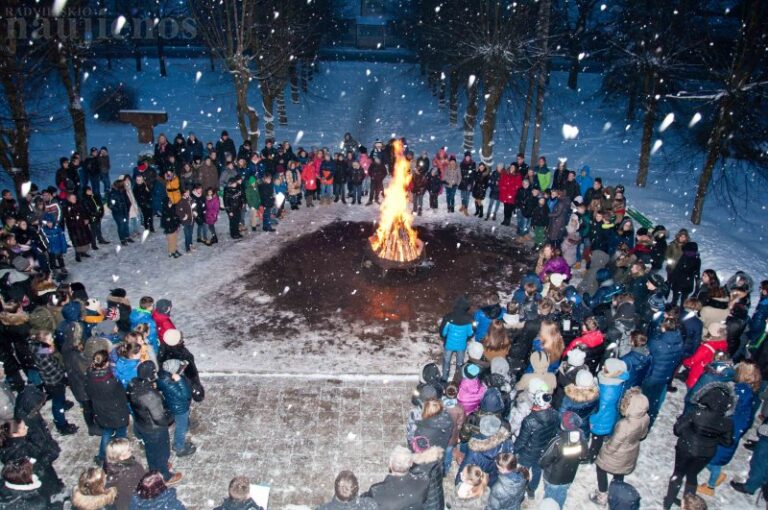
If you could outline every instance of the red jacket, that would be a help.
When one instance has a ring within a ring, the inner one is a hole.
[[[519,188],[522,187],[522,175],[518,173],[514,174],[504,170],[500,175],[498,187],[499,187],[499,200],[505,204],[515,204],[516,195]]]
[[[598,330],[593,331],[589,331],[572,341],[563,352],[563,360],[567,356],[568,352],[577,346],[582,345],[590,349],[597,347],[603,343],[604,339],[603,333]]]
[[[683,365],[690,369],[686,381],[686,385],[690,390],[694,386],[705,370],[706,366],[712,362],[717,351],[722,351],[727,352],[728,346],[726,339],[712,340],[701,344],[692,356],[682,361]]]
[[[312,162],[309,162],[304,165],[301,174],[302,181],[306,191],[313,191],[317,189],[317,182],[316,180],[318,176],[316,165]]]
[[[152,317],[156,323],[157,329],[158,338],[160,342],[164,344],[163,338],[166,331],[170,329],[176,329],[169,315],[165,315],[154,309],[152,312]]]

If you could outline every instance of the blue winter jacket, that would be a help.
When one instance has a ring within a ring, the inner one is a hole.
[[[137,359],[127,359],[122,357],[118,357],[115,363],[114,375],[126,389],[131,380],[137,377],[137,368],[141,361]]]
[[[747,334],[749,341],[756,341],[766,329],[766,321],[768,318],[768,297],[763,297],[758,303],[754,313],[749,321],[749,326]]]
[[[462,351],[466,350],[468,339],[472,337],[473,333],[473,329],[472,324],[457,325],[451,322],[447,322],[443,328],[442,335],[445,339],[445,349],[449,351]]]
[[[489,475],[489,480],[488,485],[492,486],[495,482],[498,476],[498,470],[495,460],[497,455],[501,453],[513,452],[513,444],[509,437],[510,433],[506,428],[501,427],[497,433],[489,437],[484,436],[480,434],[472,437],[467,444],[467,452],[457,472],[456,481],[457,485],[460,480],[460,474],[464,467],[472,464],[476,465]]]
[[[155,354],[159,352],[159,341],[157,331],[157,327],[155,321],[152,317],[150,311],[138,307],[133,309],[130,314],[130,327],[133,331],[140,324],[146,323],[149,327],[149,332],[147,340],[154,350]]]
[[[565,396],[562,401],[559,411],[561,415],[567,411],[571,411],[575,413],[581,418],[582,422],[581,429],[588,438],[590,417],[597,411],[600,401],[598,387],[586,388],[582,388],[578,387],[574,384],[569,384],[564,390]]]
[[[636,348],[620,358],[627,366],[627,370],[628,378],[624,385],[626,389],[637,386],[641,386],[653,367],[653,358],[646,347]]]
[[[499,474],[497,481],[491,488],[490,494],[486,510],[519,510],[526,494],[527,481],[523,475],[516,471],[511,472],[513,473]]]
[[[586,197],[587,191],[593,187],[593,180],[591,177],[591,170],[588,165],[583,165],[582,170],[586,173],[583,177],[580,170],[576,177],[576,181],[579,185],[580,189],[580,193],[582,197]]]
[[[590,424],[591,432],[596,435],[602,436],[611,434],[619,415],[619,405],[622,398],[626,382],[629,378],[629,374],[625,372],[613,377],[606,377],[602,372],[598,377],[600,393],[599,410],[590,417]]]
[[[652,385],[668,384],[672,380],[673,376],[683,359],[683,344],[681,334],[677,331],[668,331],[664,332],[658,332],[648,340],[648,348],[653,359],[653,365],[643,384]]]
[[[520,282],[520,286],[516,289],[513,295],[512,299],[519,304],[522,305],[525,303],[525,296],[524,285],[529,282],[536,285],[537,293],[541,293],[543,286],[541,281],[539,277],[534,273],[526,273],[522,278]]]
[[[478,309],[474,314],[473,319],[476,325],[474,335],[476,341],[481,342],[485,337],[493,321],[502,319],[506,309],[498,304],[494,304]]]
[[[157,387],[163,397],[165,406],[172,414],[177,415],[185,414],[189,411],[192,395],[190,385],[183,375],[179,381],[174,381],[169,373],[163,370],[159,373],[157,381]]]
[[[695,312],[688,312],[682,317],[681,324],[681,332],[683,340],[683,360],[693,355],[699,346],[701,342],[703,331],[703,324],[701,320]]]
[[[754,397],[754,393],[751,387],[745,383],[737,383],[734,389],[737,397],[732,417],[733,423],[733,441],[730,447],[719,446],[713,458],[709,463],[719,466],[725,466],[731,461],[742,437],[751,426],[753,419],[752,406]]]

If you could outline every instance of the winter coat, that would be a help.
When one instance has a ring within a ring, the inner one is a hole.
[[[444,452],[443,448],[432,446],[426,450],[412,455],[413,465],[411,469],[411,473],[428,479],[428,487],[426,497],[422,506],[423,510],[443,510],[445,506],[445,501],[443,487],[443,458]]]
[[[169,373],[163,370],[159,373],[157,381],[157,388],[162,395],[165,406],[173,415],[181,415],[189,412],[192,394],[190,386],[185,377],[182,375],[178,381],[174,381]]]
[[[477,342],[481,342],[484,339],[493,320],[501,320],[505,312],[505,310],[498,304],[494,304],[483,307],[477,310],[473,316],[473,320],[476,324],[474,337]]]
[[[618,418],[619,407],[624,391],[624,386],[629,377],[628,372],[622,372],[609,375],[601,371],[598,377],[599,390],[600,394],[599,408],[597,412],[590,417],[590,427],[592,434],[601,436],[610,435]]]
[[[209,189],[216,191],[219,189],[219,175],[218,170],[212,162],[208,163],[206,160],[198,169],[198,179],[205,193]]]
[[[301,172],[302,180],[304,187],[306,191],[315,191],[317,188],[317,179],[319,176],[317,169],[313,162],[309,162],[304,165]]]
[[[495,169],[490,172],[488,179],[489,198],[492,200],[499,200],[499,189],[498,184],[500,179],[501,173]]]
[[[176,206],[176,213],[180,223],[184,226],[194,225],[195,221],[195,217],[193,211],[192,204],[192,200],[183,198]]]
[[[165,234],[172,234],[178,231],[181,223],[177,211],[177,205],[166,202],[163,207],[160,224]]]
[[[533,351],[530,356],[529,366],[531,371],[524,374],[517,383],[515,387],[518,391],[523,391],[527,390],[530,380],[534,378],[540,379],[545,382],[550,391],[553,392],[556,386],[557,382],[555,374],[549,371],[551,365],[548,357],[544,351]]]
[[[469,415],[479,408],[481,402],[487,388],[478,378],[475,379],[463,378],[460,384],[457,399],[464,409],[466,414]]]
[[[532,211],[531,218],[531,225],[534,227],[547,227],[549,223],[550,219],[550,211],[546,205],[540,205],[536,204]]]
[[[552,174],[548,167],[545,165],[542,167],[535,167],[535,172],[539,188],[543,191],[550,189],[552,184]]]
[[[682,247],[682,254],[671,272],[669,280],[672,290],[686,293],[690,293],[696,286],[700,277],[701,263],[698,253],[698,247],[696,242],[686,242]],[[679,243],[674,243],[670,246],[675,246]]]
[[[77,248],[90,246],[91,242],[91,231],[88,223],[89,219],[89,215],[80,203],[72,204],[68,202],[64,212],[64,218],[72,245]]]
[[[521,206],[521,204],[515,202],[519,191],[522,187],[522,176],[518,173],[514,174],[504,169],[500,174],[498,182],[498,197],[501,202],[505,204]]]
[[[462,191],[468,191],[472,190],[477,177],[477,170],[475,162],[471,160],[469,161],[462,160],[459,166],[461,178],[458,188]]]
[[[537,206],[538,198],[533,196],[531,187],[526,188],[521,185],[517,192],[514,205],[520,209],[520,211],[525,218],[532,218],[534,211]]]
[[[152,312],[138,307],[130,312],[130,329],[134,331],[139,324],[147,324],[149,329],[147,338],[148,342],[157,353],[159,346],[159,341],[158,337],[157,326],[152,316]]]
[[[689,369],[688,375],[686,381],[686,385],[689,389],[693,388],[698,380],[704,372],[706,367],[713,361],[717,352],[727,352],[728,346],[725,339],[719,340],[711,340],[700,345],[693,355],[683,360],[683,365]]]
[[[546,275],[556,273],[565,275],[567,281],[571,276],[571,270],[566,260],[562,257],[554,257],[544,262],[544,263],[540,272],[539,277],[543,283],[546,279]]]
[[[115,487],[117,490],[117,497],[114,503],[116,510],[129,510],[131,499],[139,482],[147,470],[137,461],[132,457],[123,461],[115,463],[105,463],[104,469],[107,474],[105,488]]]
[[[139,498],[137,494],[133,494],[130,503],[129,510],[186,510],[186,506],[177,499],[175,488],[169,487],[153,499],[147,500]]]
[[[84,195],[82,203],[82,206],[86,213],[90,222],[95,223],[101,220],[104,215],[104,207],[100,196],[96,194],[89,195]]]
[[[610,256],[605,252],[598,250],[594,250],[591,255],[590,265],[582,281],[578,286],[577,289],[580,293],[586,293],[593,295],[598,289],[599,285],[597,281],[597,272],[601,269],[605,268],[610,261]]]
[[[572,383],[565,387],[564,397],[558,411],[562,414],[567,411],[571,411],[577,414],[582,420],[582,429],[585,433],[589,433],[589,421],[591,416],[598,410],[600,402],[600,392],[599,387],[595,385],[588,387],[579,387]]]
[[[560,430],[550,442],[543,454],[539,462],[545,480],[549,483],[555,485],[562,485],[571,484],[574,480],[580,463],[588,457],[588,442],[584,434],[580,433],[577,441],[572,441],[570,432]]]
[[[240,211],[244,206],[244,196],[241,187],[236,185],[234,186],[229,185],[224,189],[223,196],[223,204],[227,212],[231,213],[235,211]]]
[[[629,353],[619,358],[626,363],[628,378],[625,383],[625,388],[630,388],[642,385],[645,379],[652,369],[653,359],[647,346],[633,348]]]
[[[265,209],[273,208],[275,204],[275,193],[274,186],[270,183],[263,182],[258,185],[258,189],[261,202]]]
[[[552,241],[561,240],[565,237],[566,229],[570,212],[570,205],[566,199],[562,198],[558,198],[552,210],[549,214],[549,220],[547,234],[547,239]]]
[[[472,318],[469,314],[469,304],[465,298],[461,297],[457,299],[452,312],[443,318],[443,323],[440,330],[442,336],[445,340],[445,349],[452,351],[465,351],[467,340],[473,336]]]
[[[454,423],[448,412],[444,410],[438,414],[427,419],[422,419],[416,422],[415,437],[422,436],[427,438],[431,446],[439,447],[444,449],[449,446],[453,430]]]
[[[458,186],[461,181],[461,176],[459,168],[448,165],[443,172],[442,177],[444,182],[447,187],[454,187]]]
[[[560,419],[559,413],[555,410],[549,407],[544,409],[533,408],[530,414],[523,420],[518,437],[516,439],[514,446],[514,450],[518,458],[518,464],[529,468],[537,465],[541,456],[551,440],[559,429]]]
[[[118,357],[114,367],[114,377],[120,382],[123,387],[127,389],[130,383],[137,375],[137,368],[141,361],[140,359],[129,359],[121,357]]]
[[[39,480],[36,480],[37,483],[26,486],[15,486],[9,487],[4,484],[0,486],[0,510],[47,510],[51,508],[56,508],[56,505],[49,506],[47,499],[42,493]]]
[[[551,404],[553,408],[560,410],[565,396],[565,390],[569,385],[574,384],[577,373],[585,367],[581,366],[573,366],[569,364],[566,358],[560,365],[555,373],[556,381],[556,386],[553,394],[553,398]]]
[[[369,167],[369,175],[372,181],[380,183],[386,178],[387,174],[387,170],[386,166],[382,163],[377,163],[373,162]]]
[[[64,381],[66,374],[59,355],[51,348],[38,343],[34,344],[35,352],[35,365],[44,384],[52,386],[60,384]]]
[[[733,421],[733,431],[732,442],[730,446],[718,446],[716,453],[710,463],[717,466],[725,466],[732,460],[741,439],[751,426],[753,421],[753,403],[755,395],[751,387],[745,383],[736,383],[734,389],[736,400],[731,417]]]
[[[691,401],[695,410],[682,414],[675,423],[673,430],[678,439],[676,447],[692,457],[712,458],[716,452],[718,445],[729,446],[733,444],[733,419],[727,415],[734,402],[734,393],[729,385],[722,383],[710,383],[702,388],[692,397]]]
[[[161,394],[153,388],[151,382],[140,378],[136,378],[130,382],[127,391],[130,403],[134,413],[134,423],[139,432],[151,434],[169,427],[174,421],[172,415],[164,408]]]
[[[472,187],[472,195],[475,200],[484,200],[486,196],[489,185],[490,174],[487,168],[484,172],[476,174],[474,183]]]
[[[750,341],[756,342],[766,330],[766,320],[768,320],[768,296],[765,296],[760,299],[752,316],[749,321],[748,325],[747,336]]]
[[[423,474],[415,474],[410,472],[400,476],[388,474],[383,481],[372,485],[369,490],[364,496],[369,496],[376,502],[379,510],[418,510],[422,509],[429,490],[429,478]]]
[[[684,399],[684,412],[690,412],[695,408],[692,402],[693,396],[697,394],[700,389],[713,382],[730,383],[734,381],[736,373],[734,363],[729,360],[724,361],[714,361],[705,367],[704,373],[700,376],[696,384],[686,392]]]
[[[488,483],[490,487],[495,483],[498,476],[498,469],[495,462],[497,455],[501,453],[513,452],[513,444],[510,438],[510,432],[502,426],[494,435],[489,437],[479,434],[472,437],[467,444],[467,452],[462,461],[457,471],[456,480],[457,485],[460,481],[460,475],[465,466],[472,465],[476,465],[488,474]]]
[[[679,331],[669,331],[665,332],[658,332],[648,340],[648,349],[653,359],[653,363],[650,371],[643,382],[644,385],[651,385],[668,384],[674,375],[682,360],[682,339]]]
[[[35,459],[33,467],[34,472],[43,484],[44,488],[44,493],[50,489],[54,489],[61,484],[55,471],[53,465],[59,454],[58,445],[34,442],[28,433],[25,437],[8,437],[0,451],[0,460],[4,464],[24,458]]]
[[[0,333],[3,339],[3,345],[0,349],[6,352],[8,356],[13,356],[19,363],[22,368],[35,368],[35,359],[28,340],[30,335],[31,328],[28,314],[20,309],[15,313],[10,313],[6,311],[0,311]],[[7,364],[6,371],[11,365],[3,359],[2,361]]]
[[[90,369],[87,374],[85,389],[88,396],[92,403],[94,412],[94,418],[99,427],[116,429],[128,425],[129,421],[128,403],[124,387],[114,376],[110,368],[103,370]]]
[[[619,409],[623,418],[619,420],[613,430],[613,434],[605,440],[596,459],[597,466],[609,473],[616,475],[628,475],[634,471],[639,454],[640,444],[646,437],[649,429],[650,419],[647,413],[649,405],[648,399],[638,390],[633,390],[626,393],[620,404]]]
[[[88,495],[81,493],[79,487],[75,487],[72,492],[71,500],[73,507],[78,510],[111,510],[115,509],[114,503],[117,493],[116,489],[107,489],[106,494],[94,495]]]
[[[89,366],[89,361],[85,359],[82,351],[77,348],[73,342],[75,339],[68,339],[62,346],[61,353],[64,363],[70,388],[75,398],[79,402],[85,402],[89,400],[85,387],[86,383],[86,372]],[[80,339],[76,339],[77,342],[79,345]]]
[[[691,311],[686,313],[681,318],[680,325],[680,329],[683,340],[683,354],[684,358],[691,357],[698,348],[702,340],[703,328],[703,323],[696,312]]]
[[[166,192],[169,200],[174,204],[178,204],[182,199],[180,179],[176,176],[173,176],[170,180],[166,180],[165,183]]]
[[[485,510],[520,510],[521,506],[526,494],[527,482],[526,478],[519,472],[515,471],[509,473],[499,474],[496,483],[492,484],[488,504]]]
[[[211,198],[205,200],[205,209],[204,220],[207,225],[215,225],[216,221],[217,221],[220,208],[219,197],[215,195]]]
[[[162,366],[164,362],[170,359],[175,359],[188,363],[184,371],[184,375],[189,383],[192,391],[193,398],[198,402],[203,400],[204,396],[204,390],[199,376],[199,372],[196,365],[194,356],[186,347],[183,343],[175,346],[170,346],[162,344],[158,353],[158,366]]]

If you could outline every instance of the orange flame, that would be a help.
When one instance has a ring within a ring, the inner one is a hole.
[[[421,255],[423,244],[418,238],[417,232],[412,226],[413,217],[409,210],[407,188],[411,181],[410,164],[404,155],[404,148],[401,140],[394,141],[395,166],[392,178],[385,192],[385,196],[381,206],[379,223],[376,233],[369,238],[373,250],[380,258],[400,262],[407,262],[415,260]]]

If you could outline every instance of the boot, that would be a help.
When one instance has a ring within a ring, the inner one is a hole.
[[[211,244],[217,244],[218,242],[217,236],[215,235],[213,235],[211,239]]]
[[[56,259],[58,263],[58,269],[65,269],[65,265],[63,255],[58,255],[57,254]]]
[[[78,252],[75,253],[75,258],[76,262],[81,262],[81,254]]]
[[[468,212],[468,208],[462,206],[462,210],[461,211],[465,216],[469,216]]]
[[[714,488],[710,487],[706,484],[702,484],[697,487],[697,492],[700,494],[710,497],[714,497],[715,492]]]
[[[102,238],[97,241],[101,244],[110,244],[110,241],[106,240]]]
[[[169,480],[164,483],[169,486],[173,486],[179,484],[183,476],[184,475],[180,472],[175,472]]]
[[[496,215],[495,213],[491,216],[491,220],[495,222],[496,220]]]
[[[608,500],[608,496],[607,492],[595,491],[589,495],[589,499],[596,505],[603,508],[607,507]]]
[[[490,216],[490,208],[488,212],[487,212],[485,216],[485,220],[488,221]]]
[[[663,501],[663,506],[664,510],[669,510],[675,502],[676,499],[683,482],[682,477],[678,478],[674,474],[670,479],[668,486],[667,493]]]
[[[478,208],[476,205],[476,209],[478,209],[477,216],[481,218],[483,217],[484,211],[484,206],[482,205],[481,204]]]

